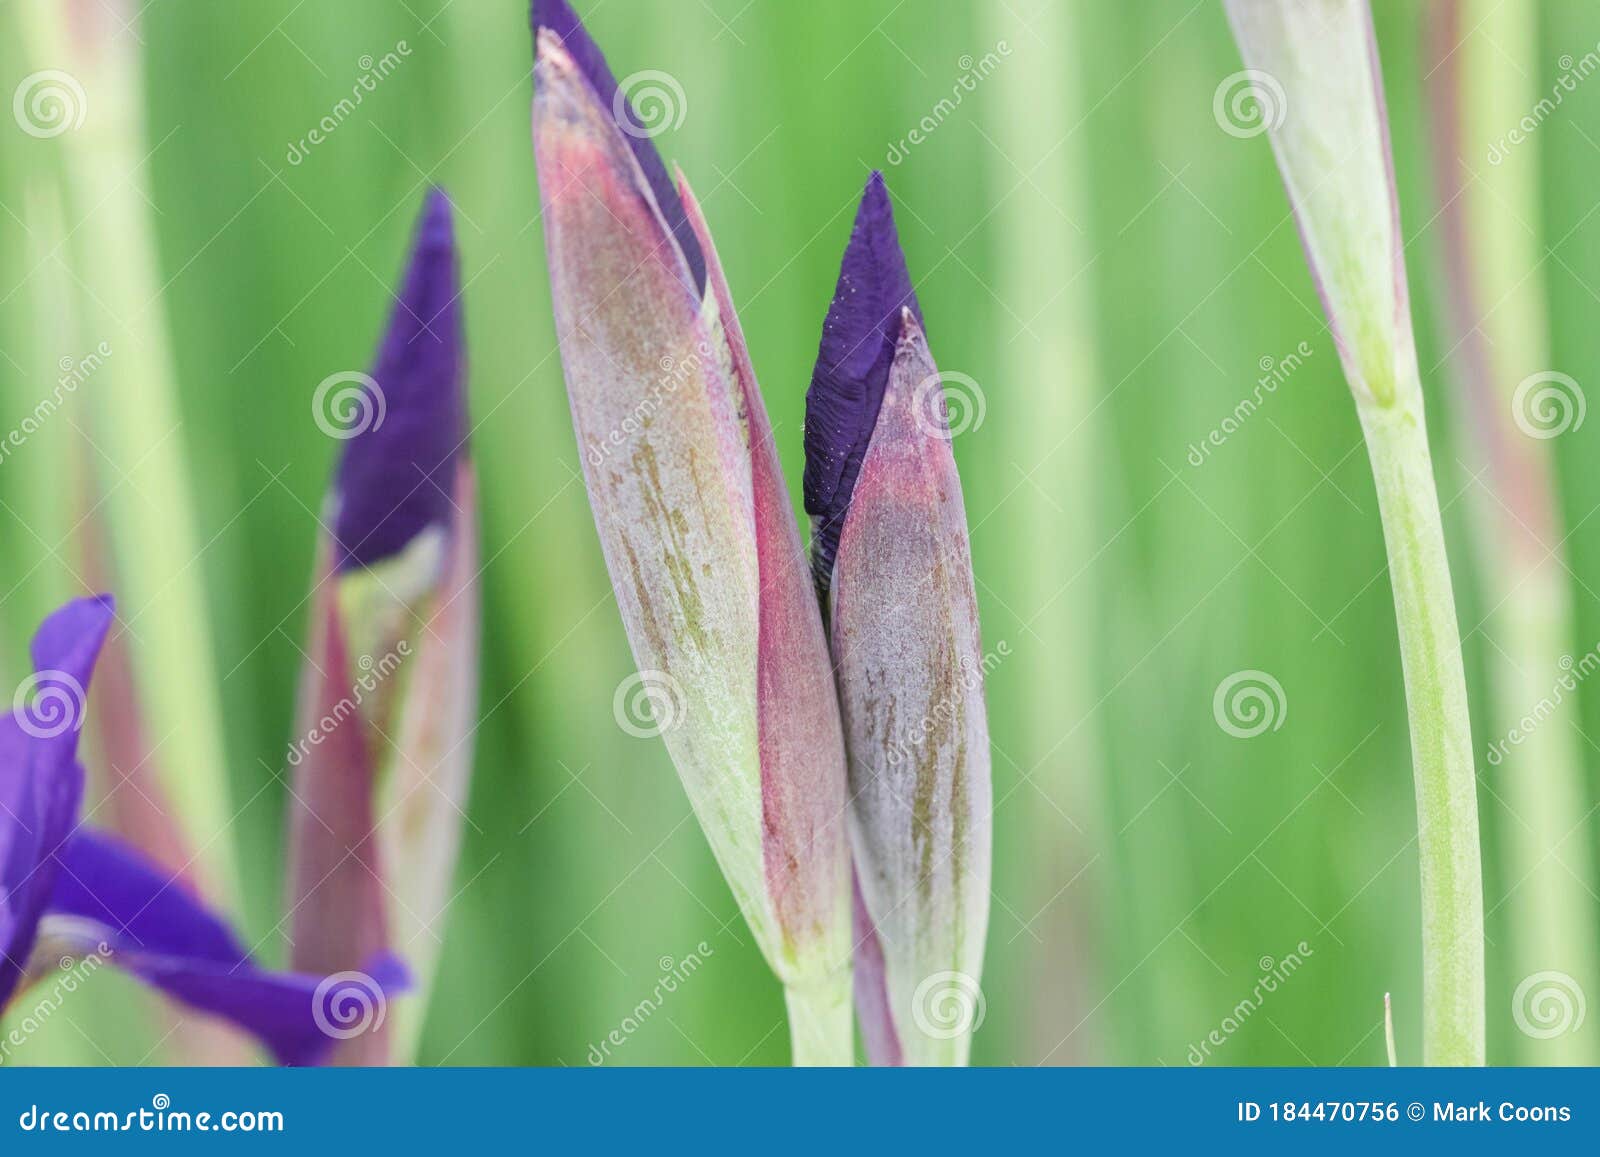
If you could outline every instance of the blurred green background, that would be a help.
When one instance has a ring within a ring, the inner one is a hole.
[[[1240,63],[1218,3],[1064,3],[1059,0],[577,0],[618,75],[659,68],[682,84],[687,115],[656,142],[692,179],[717,237],[797,499],[804,392],[859,189],[870,168],[885,168],[936,359],[978,383],[983,421],[957,438],[987,649],[1010,648],[988,683],[996,781],[994,905],[975,1062],[1180,1064],[1290,952],[1301,967],[1209,1053],[1209,1064],[1383,1064],[1382,994],[1393,992],[1401,1062],[1419,1060],[1420,976],[1415,820],[1404,702],[1380,526],[1361,436],[1265,140],[1222,132],[1212,99]],[[522,0],[169,0],[77,2],[70,40],[48,48],[17,34],[27,3],[0,0],[0,89],[46,67],[72,71],[88,94],[84,128],[45,139],[0,124],[0,428],[16,426],[72,360],[107,342],[114,352],[35,434],[0,460],[0,687],[21,679],[27,638],[44,611],[104,577],[123,591],[124,638],[151,698],[219,744],[150,729],[166,775],[227,790],[213,846],[238,863],[237,915],[264,958],[281,962],[285,768],[321,499],[338,446],[311,419],[317,383],[369,363],[426,182],[443,183],[459,212],[486,568],[482,723],[467,837],[422,1050],[426,1064],[582,1064],[674,963],[708,945],[704,967],[609,1058],[621,1064],[786,1064],[782,1000],[735,911],[660,743],[618,729],[611,698],[632,667],[589,517],[555,346],[529,137],[530,45]],[[1420,353],[1481,749],[1505,726],[1483,718],[1485,672],[1501,660],[1464,498],[1480,468],[1454,437],[1426,100],[1425,4],[1381,3],[1378,16]],[[1553,365],[1586,385],[1600,356],[1600,81],[1577,89],[1537,132],[1542,229],[1533,270],[1549,293]],[[1516,1030],[1510,926],[1540,887],[1579,885],[1503,853],[1510,813],[1496,778],[1539,769],[1482,761],[1491,1061],[1538,1061],[1542,1042]],[[182,1061],[169,1014],[123,979],[103,974],[18,1054],[15,1063]],[[1554,439],[1578,627],[1571,655],[1600,640],[1598,421]],[[1522,66],[1538,89],[1600,40],[1592,4],[1525,5],[1538,34]],[[1213,715],[1218,685],[1240,670],[1267,671],[1283,690],[1277,729],[1237,739]],[[1302,341],[1312,351],[1243,425],[1194,465],[1190,452]],[[335,130],[294,164],[289,149],[402,41],[408,52]],[[1600,694],[1548,725],[1578,731],[1591,800],[1600,747]],[[1559,854],[1593,876],[1594,828],[1579,826]],[[934,111],[991,54],[998,63],[952,109]],[[1600,1030],[1589,1019],[1564,1044],[1600,1059]],[[118,104],[117,59],[143,65]],[[1600,978],[1551,960],[1595,997]],[[890,151],[930,115],[924,141]]]

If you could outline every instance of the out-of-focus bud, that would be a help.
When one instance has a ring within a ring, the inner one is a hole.
[[[302,681],[297,731],[287,754],[293,772],[290,877],[294,965],[306,971],[337,971],[390,949],[411,961],[420,997],[394,1014],[396,1045],[391,1051],[388,1032],[364,1034],[339,1051],[339,1059],[363,1064],[410,1057],[420,1027],[444,925],[469,787],[477,697],[479,617],[475,487],[465,452],[465,367],[457,262],[449,203],[442,191],[431,190],[423,210],[401,292],[371,375],[336,374],[319,387],[318,414],[333,435],[347,440],[329,500],[326,535],[319,552],[309,658]]]

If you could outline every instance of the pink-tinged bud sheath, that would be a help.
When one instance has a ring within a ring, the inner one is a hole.
[[[341,430],[345,443],[332,489],[311,604],[312,624],[296,726],[287,757],[293,772],[290,874],[292,959],[299,969],[339,971],[388,949],[411,961],[419,998],[387,1012],[387,1028],[348,1041],[336,1059],[364,1063],[409,1059],[415,1047],[445,926],[469,784],[476,722],[479,615],[475,485],[465,451],[465,363],[458,268],[449,201],[437,188],[427,196],[400,293],[371,374],[336,412],[355,423]]]
[[[858,918],[858,1004],[872,1061],[879,1064],[964,1065],[984,1003],[980,983],[989,905],[992,800],[981,644],[965,513],[944,404],[942,380],[928,350],[881,175],[874,174],[866,189],[827,320],[808,404],[808,506],[817,529],[813,560],[826,595],[849,765],[852,834],[861,908]]]
[[[686,185],[671,186],[650,144],[637,133],[597,50],[564,3],[539,3],[534,10],[537,35],[533,125],[556,325],[585,480],[617,602],[641,676],[672,707],[662,715],[663,736],[700,824],[765,957],[786,988],[796,1062],[850,1063],[850,911],[843,744],[825,637],[770,428],[724,277],[699,208]]]

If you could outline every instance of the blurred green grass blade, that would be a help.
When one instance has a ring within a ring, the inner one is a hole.
[[[1507,149],[1498,143],[1510,110],[1535,107],[1544,84],[1537,49],[1538,12],[1532,4],[1462,2],[1436,5],[1430,77],[1446,266],[1452,280],[1449,360],[1461,395],[1454,407],[1462,436],[1480,563],[1491,605],[1478,628],[1487,640],[1491,707],[1481,731],[1487,805],[1499,822],[1502,849],[1487,916],[1501,916],[1505,953],[1520,994],[1526,979],[1558,974],[1584,990],[1600,982],[1587,785],[1571,694],[1592,663],[1573,632],[1571,583],[1555,496],[1549,437],[1566,433],[1581,402],[1553,373],[1544,287],[1539,134]],[[1511,1037],[1517,1057],[1527,1063],[1578,1064],[1594,1058],[1593,1044],[1572,1032],[1544,1039],[1522,1032]],[[1542,415],[1523,383],[1550,390],[1551,411]]]
[[[1015,488],[1006,502],[972,510],[974,541],[1035,542],[1028,567],[991,568],[982,586],[1017,616],[985,624],[985,653],[1000,656],[988,684],[998,765],[1010,765],[1030,823],[1016,831],[1023,848],[998,858],[997,870],[1025,925],[1012,939],[1029,943],[1030,968],[1002,953],[991,984],[1015,984],[1030,995],[1004,1030],[1028,1049],[1028,1059],[1052,1064],[1095,1063],[1104,1059],[1104,1026],[1088,1017],[1102,988],[1096,894],[1106,875],[1103,781],[1109,773],[1100,740],[1101,652],[1092,642],[1097,633],[1103,568],[1097,565],[1107,539],[1099,500],[1117,480],[1101,420],[1108,387],[1098,355],[1091,263],[1094,253],[1086,190],[1089,161],[1078,59],[1084,39],[1077,5],[1036,3],[1015,14],[997,6],[980,27],[984,128],[998,156],[987,172],[990,203],[1004,209],[993,218],[995,293],[1014,313],[999,320],[995,362],[968,408],[982,401],[998,480]]]
[[[1600,328],[1594,324],[1596,304],[1590,288],[1600,284],[1600,224],[1594,212],[1596,186],[1600,186],[1600,155],[1592,146],[1600,137],[1600,86],[1585,82],[1563,102],[1558,116],[1539,128],[1542,232],[1551,260],[1546,264],[1552,366],[1569,368],[1593,401],[1593,367],[1600,364]],[[1600,505],[1600,473],[1592,468],[1600,449],[1600,424],[1591,419],[1553,441],[1561,519],[1567,529],[1565,547],[1572,570],[1589,587],[1600,570],[1600,522],[1591,516]],[[1561,65],[1563,56],[1598,40],[1594,9],[1579,3],[1542,4],[1537,55],[1545,64],[1542,74],[1549,83],[1549,61]],[[1585,690],[1579,694],[1580,721],[1576,724],[1584,760],[1586,803],[1600,797],[1600,697]],[[1600,638],[1600,603],[1581,587],[1573,609],[1578,649]],[[1523,977],[1507,974],[1498,990],[1508,1002]],[[1589,878],[1594,878],[1600,845],[1591,840],[1588,856]],[[1586,1018],[1581,1031],[1592,1034],[1594,1021]],[[1501,1024],[1508,1035],[1518,1030],[1514,1022]],[[1516,119],[1529,110],[1508,110]],[[1517,121],[1506,121],[1505,132]]]
[[[95,470],[116,541],[119,630],[128,636],[169,798],[180,814],[203,873],[223,897],[238,894],[219,707],[201,575],[194,568],[202,549],[194,525],[180,418],[174,403],[174,373],[168,349],[143,176],[139,57],[92,22],[76,45],[85,105],[83,126],[58,137],[71,228],[47,239],[72,267],[84,340],[112,351],[94,377],[95,415],[81,427],[95,451]],[[21,9],[32,61],[74,59],[53,6],[30,2]]]

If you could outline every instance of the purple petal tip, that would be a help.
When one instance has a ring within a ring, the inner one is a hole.
[[[437,186],[428,192],[415,232],[408,268],[371,375],[377,391],[365,385],[360,403],[349,411],[359,414],[360,428],[348,442],[335,479],[338,503],[334,526],[337,568],[342,571],[371,565],[399,552],[428,525],[450,524],[456,460],[465,440],[464,357],[458,267],[450,201]]]
[[[104,595],[71,601],[47,617],[37,631],[30,646],[35,672],[9,714],[0,715],[0,1009],[18,987],[36,939],[38,923],[59,870],[54,856],[75,824],[85,778],[76,757],[79,733],[86,717],[88,688],[93,668],[114,617],[114,600]]]
[[[94,664],[114,617],[114,599],[108,593],[73,600],[52,613],[42,622],[32,641],[30,651],[35,672],[63,672],[72,676],[80,686],[86,686]]]
[[[820,590],[827,590],[845,514],[878,416],[901,329],[901,311],[908,309],[921,325],[921,315],[900,243],[883,174],[874,170],[866,184],[829,309],[806,402],[804,492],[805,508],[813,517],[813,570]]]
[[[626,94],[619,95],[619,86],[601,51],[567,0],[533,0],[531,22],[536,38],[539,29],[546,28],[558,35],[577,67],[604,107],[610,110],[651,189],[662,217],[673,235],[694,278],[696,290],[703,295],[706,287],[706,261],[694,231],[689,223],[679,192],[652,140],[653,134],[638,116]]]

